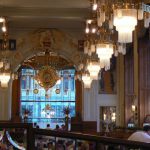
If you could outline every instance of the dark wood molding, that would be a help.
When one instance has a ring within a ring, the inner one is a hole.
[[[12,84],[12,107],[11,120],[14,121],[21,121],[20,118],[20,79],[16,79],[18,80],[14,80]]]
[[[144,120],[144,119],[146,115],[150,114],[150,110],[149,105],[150,101],[149,96],[150,98],[150,44],[149,33],[147,30],[147,33],[144,38],[141,39],[140,38],[138,44],[139,42],[139,104],[138,102],[139,108],[139,115],[140,125],[142,128]]]
[[[125,65],[125,126],[127,126],[129,120],[132,116],[133,115],[131,110],[132,100],[134,93],[134,65],[133,50],[133,46],[129,46],[128,48],[127,55],[126,53],[124,61]]]

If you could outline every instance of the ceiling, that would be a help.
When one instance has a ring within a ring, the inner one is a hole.
[[[90,0],[0,0],[0,16],[7,16],[9,32],[11,35],[12,31],[14,34],[16,30],[22,30],[20,31],[27,30],[35,30],[40,28],[44,29],[53,28],[68,30],[75,31],[77,35],[79,31],[80,32],[84,32],[85,22],[85,20],[91,16],[91,13]],[[149,0],[144,0],[146,4],[147,2],[148,4]]]
[[[90,14],[90,4],[89,0],[0,0],[0,16],[7,16],[8,20],[9,29],[13,30],[14,29],[27,29],[48,28],[69,29],[79,29],[79,30],[84,28],[84,24],[86,19]]]

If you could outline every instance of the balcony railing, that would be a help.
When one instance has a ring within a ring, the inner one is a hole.
[[[48,147],[48,146],[56,150],[61,149],[69,150],[69,148],[74,150],[83,149],[83,148],[87,150],[114,150],[112,149],[119,150],[128,150],[132,149],[132,150],[136,149],[141,150],[149,150],[150,148],[150,144],[146,143],[131,141],[126,140],[122,139],[108,137],[96,135],[77,133],[73,132],[57,131],[45,129],[40,129],[34,128],[33,129],[32,124],[22,123],[0,123],[0,137],[2,134],[3,138],[0,141],[0,146],[3,145],[7,145],[7,146],[11,145],[17,149],[19,149],[21,147],[28,150],[37,150],[43,147],[43,149]],[[17,147],[18,144],[18,148]]]

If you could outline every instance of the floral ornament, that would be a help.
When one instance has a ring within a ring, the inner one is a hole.
[[[24,115],[24,117],[29,117],[27,116],[31,115],[31,112],[27,109],[25,109],[23,113]]]
[[[63,112],[65,115],[69,115],[71,111],[70,107],[68,106],[67,106],[63,108]]]

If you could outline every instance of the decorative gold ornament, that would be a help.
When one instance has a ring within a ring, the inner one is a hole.
[[[43,66],[39,71],[34,78],[36,81],[37,79],[38,84],[46,90],[46,91],[50,88],[54,86],[59,78],[57,74],[55,69],[49,66]]]
[[[38,94],[39,90],[37,89],[35,89],[33,90],[34,94]]]
[[[56,94],[60,94],[60,89],[56,89],[55,92]]]

